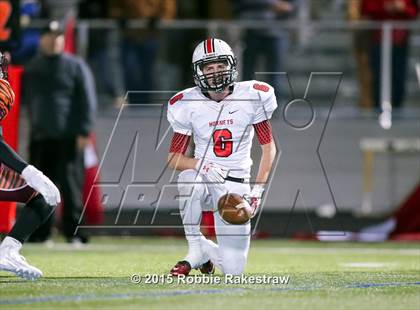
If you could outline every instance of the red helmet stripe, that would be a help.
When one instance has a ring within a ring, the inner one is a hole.
[[[213,46],[212,42],[213,44],[213,40],[211,39],[207,39],[205,43],[205,47],[206,53],[213,53],[214,51]]]

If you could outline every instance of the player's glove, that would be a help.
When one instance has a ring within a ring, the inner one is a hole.
[[[227,178],[228,170],[217,164],[210,162],[203,161],[199,160],[196,165],[195,168],[200,174],[206,178],[206,180],[212,183],[224,183],[226,176]]]
[[[42,195],[47,203],[48,204],[54,206],[60,203],[61,199],[60,197],[60,193],[58,189],[51,180],[40,171],[32,165],[29,165],[25,168],[24,168],[21,174],[22,178],[26,181],[27,184]]]
[[[254,186],[249,194],[244,194],[244,199],[248,202],[251,207],[252,212],[249,218],[253,218],[256,214],[259,208],[261,203],[261,199],[264,191],[264,187],[262,185],[256,184],[258,185],[254,185]]]

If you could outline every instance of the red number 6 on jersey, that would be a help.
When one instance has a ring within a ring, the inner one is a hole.
[[[231,155],[233,150],[233,146],[232,135],[231,131],[228,129],[219,129],[214,131],[212,136],[214,145],[213,150],[216,156],[219,157],[227,157]]]

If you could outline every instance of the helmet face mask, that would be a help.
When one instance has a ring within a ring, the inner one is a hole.
[[[236,59],[229,45],[222,40],[214,39],[208,39],[200,43],[196,48],[193,55],[193,64],[192,62],[193,75],[195,83],[202,91],[210,91],[221,92],[229,86],[234,83],[237,77],[236,63]],[[216,70],[213,72],[205,73],[205,67],[210,64],[219,64],[221,63],[225,64],[225,70]],[[206,53],[205,45],[209,46],[209,40],[211,40],[213,48],[211,53]]]

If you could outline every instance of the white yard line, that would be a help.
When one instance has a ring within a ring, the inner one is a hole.
[[[272,253],[297,254],[338,254],[361,254],[384,255],[388,254],[393,255],[407,255],[409,256],[416,255],[420,256],[420,248],[418,249],[413,248],[409,249],[379,248],[372,248],[354,247],[350,248],[346,247],[330,247],[326,248],[312,247],[281,247],[257,246],[253,247],[251,241],[251,253],[254,251],[259,251]],[[155,252],[174,252],[184,248],[186,248],[186,243],[183,245],[164,245],[142,244],[139,239],[138,245],[134,244],[88,244],[78,248],[66,243],[55,243],[49,250],[56,251],[113,251],[118,250],[122,251],[127,250],[140,252],[144,250]],[[27,244],[24,249],[35,249],[43,247],[39,245]]]

